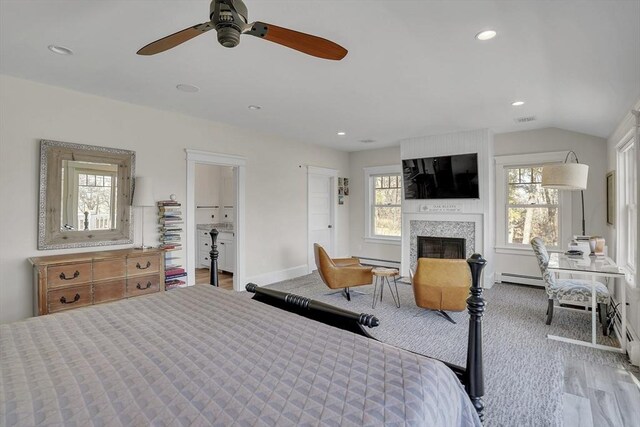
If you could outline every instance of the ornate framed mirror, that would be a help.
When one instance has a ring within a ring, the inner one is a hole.
[[[131,222],[131,204],[133,180],[135,168],[135,151],[46,140],[40,140],[40,176],[38,242],[38,249],[42,250],[124,244],[131,244],[133,240],[133,230]]]

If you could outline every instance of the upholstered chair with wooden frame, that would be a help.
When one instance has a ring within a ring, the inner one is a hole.
[[[454,324],[456,323],[445,311],[462,311],[467,308],[466,303],[472,282],[471,272],[466,260],[459,259],[419,258],[416,270],[412,278],[412,284],[416,306],[436,311],[446,319]]]
[[[373,280],[372,267],[361,266],[358,258],[330,258],[322,246],[316,243],[314,245],[314,253],[316,265],[321,278],[326,285],[331,289],[340,289],[349,302],[352,298],[349,289],[351,287],[371,284]]]
[[[568,302],[590,303],[592,295],[591,281],[579,279],[557,279],[554,273],[548,270],[549,255],[543,240],[539,237],[535,237],[530,242],[536,257],[542,276],[548,298],[548,306],[546,316],[546,324],[550,325],[552,320],[554,308],[554,300],[560,300]],[[596,301],[598,305],[599,314],[599,318],[603,328],[603,334],[607,335],[608,331],[607,324],[607,306],[610,301],[610,294],[606,286],[600,282],[596,282]]]

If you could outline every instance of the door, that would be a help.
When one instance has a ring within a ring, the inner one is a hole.
[[[317,270],[313,253],[313,247],[314,243],[320,244],[326,251],[331,256],[335,257],[335,205],[337,201],[334,195],[335,178],[334,174],[338,171],[329,170],[332,175],[325,173],[313,173],[310,168],[308,179],[308,204],[309,248],[309,271]]]

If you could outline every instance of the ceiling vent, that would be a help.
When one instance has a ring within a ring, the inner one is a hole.
[[[531,122],[536,120],[536,117],[534,116],[524,116],[522,117],[513,118],[516,123],[526,123]]]

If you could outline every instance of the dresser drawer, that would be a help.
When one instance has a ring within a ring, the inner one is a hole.
[[[129,297],[152,293],[160,291],[160,278],[158,274],[155,275],[143,276],[132,278],[127,278],[126,292],[126,296]]]
[[[92,288],[91,284],[84,284],[86,285],[77,286],[61,289],[52,290],[48,292],[47,297],[48,312],[51,313],[64,310],[71,309],[92,304]]]
[[[63,286],[67,286],[91,282],[92,278],[92,262],[84,262],[82,263],[78,263],[62,265],[49,266],[47,270],[47,284],[49,289]]]
[[[94,304],[118,300],[125,298],[126,288],[126,278],[122,278],[117,280],[94,283]]]
[[[94,261],[93,266],[93,281],[98,281],[112,279],[124,278],[126,275],[126,264],[125,259],[113,259],[111,260],[100,260]]]
[[[147,275],[151,273],[155,273],[159,271],[160,265],[160,257],[157,255],[149,255],[151,256],[129,257],[127,260],[127,276]]]

